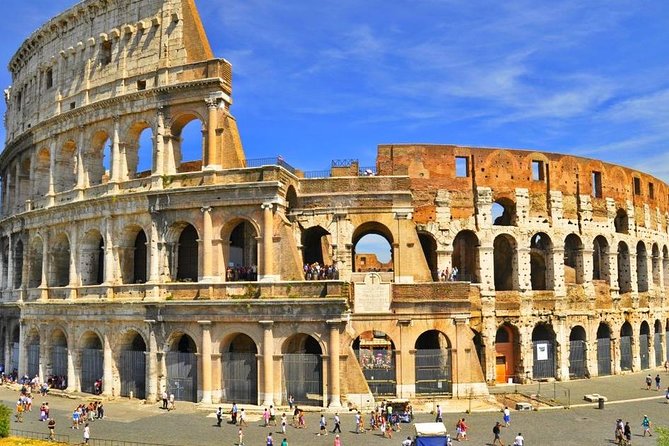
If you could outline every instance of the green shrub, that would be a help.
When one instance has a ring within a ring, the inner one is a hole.
[[[663,427],[657,427],[655,430],[658,435],[657,444],[659,446],[669,446],[669,428]]]
[[[10,419],[12,415],[12,410],[3,404],[0,404],[0,438],[7,438],[10,434]]]

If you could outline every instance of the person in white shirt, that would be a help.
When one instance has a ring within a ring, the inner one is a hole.
[[[412,442],[411,437],[407,437],[402,443],[402,446],[411,446],[412,444]]]
[[[524,438],[521,433],[517,433],[519,434],[515,437],[514,444],[514,446],[524,446]]]

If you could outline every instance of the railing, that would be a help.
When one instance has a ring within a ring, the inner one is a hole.
[[[285,161],[281,156],[277,157],[260,158],[252,159],[246,159],[246,167],[259,167],[263,166],[276,165],[282,167],[295,175],[296,169]]]
[[[10,429],[10,433],[15,436],[34,439],[41,440],[49,440],[49,436],[48,432],[39,432],[19,430],[12,427]],[[55,442],[64,443],[70,443],[70,439],[68,435],[56,434],[55,433],[54,438]]]

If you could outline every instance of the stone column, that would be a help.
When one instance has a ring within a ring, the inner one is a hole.
[[[18,374],[19,378],[23,376],[27,373],[27,353],[26,336],[27,328],[25,323],[22,319],[19,322],[19,353],[18,370]]]
[[[554,246],[552,250],[552,275],[549,279],[553,284],[547,283],[549,290],[551,284],[556,295],[563,296],[566,292],[564,272],[564,249],[561,247],[556,247]]]
[[[212,366],[211,359],[212,351],[210,327],[211,327],[211,321],[198,321],[198,323],[201,327],[202,331],[202,345],[201,366],[202,388],[202,398],[201,402],[205,404],[212,404]]]
[[[164,174],[164,166],[165,146],[164,135],[165,131],[164,124],[164,113],[162,107],[158,107],[156,114],[157,118],[157,122],[155,132],[155,148],[153,156],[153,175],[160,176]]]
[[[494,270],[494,246],[486,242],[479,247],[480,271],[481,287],[482,291],[495,291]]]
[[[638,278],[636,264],[637,258],[636,253],[633,253],[630,248],[629,255],[629,271],[630,289],[633,294],[638,294]]]
[[[108,333],[103,334],[103,395],[108,396],[114,396],[116,392],[113,388],[112,350]]]
[[[121,178],[120,146],[120,128],[119,117],[115,115],[114,119],[114,123],[112,140],[111,181],[113,183],[118,183]]]
[[[78,272],[78,254],[77,227],[73,226],[70,232],[70,260],[69,281],[68,285],[71,289],[69,298],[73,300],[76,296],[76,289],[80,284]]]
[[[273,321],[259,321],[263,328],[262,362],[263,368],[263,388],[264,392],[260,395],[263,401],[261,405],[267,407],[274,404],[274,381],[273,358],[274,354],[273,341]]]
[[[514,289],[517,282],[517,289],[521,291],[527,291],[532,289],[531,280],[531,270],[530,247],[519,247],[517,250],[517,266],[515,269],[516,273],[514,279]]]
[[[66,391],[71,392],[80,391],[79,381],[76,374],[76,369],[75,365],[78,354],[78,349],[73,347],[73,340],[72,336],[67,336],[70,340],[68,344],[67,357],[67,386]]]
[[[119,270],[115,264],[113,240],[114,221],[111,216],[107,215],[104,219],[104,283],[107,285],[112,285],[116,283],[116,272]]]
[[[274,275],[273,262],[273,203],[262,203],[263,214],[262,255],[262,267],[259,276],[259,280],[266,281],[274,281],[278,278]]]
[[[84,168],[84,128],[79,126],[79,136],[76,157],[77,167],[76,176],[77,174],[76,185],[76,189],[82,190],[88,186],[88,179],[87,173]]]
[[[213,272],[213,266],[212,223],[212,208],[209,206],[200,208],[203,215],[202,248],[202,275],[201,280],[208,281],[214,281]]]
[[[159,396],[158,389],[158,382],[157,343],[155,331],[156,320],[144,320],[148,328],[148,338],[147,365],[146,384],[147,388],[146,400],[150,402],[157,401]]]
[[[620,373],[620,358],[619,339],[613,335],[610,339],[611,341],[610,347],[611,349],[610,355],[612,364],[611,369],[612,374],[616,375]]]
[[[48,287],[48,271],[49,263],[48,259],[49,253],[49,233],[45,231],[42,235],[43,246],[42,247],[42,268],[41,279],[39,287],[44,288]],[[44,298],[47,296],[41,296]]]
[[[5,289],[10,290],[14,288],[13,278],[14,274],[14,238],[11,232],[8,235],[8,251],[7,260],[8,264],[7,269],[7,282],[5,285]]]
[[[340,387],[340,330],[341,320],[329,320],[327,322],[330,328],[329,339],[329,348],[330,352],[329,359],[329,401],[329,407],[341,407],[341,400],[340,396],[341,392]]]
[[[220,165],[216,144],[216,132],[218,124],[217,122],[219,101],[216,99],[207,99],[206,101],[208,108],[207,137],[205,151],[203,159],[203,164],[205,168],[213,168]]]
[[[160,237],[158,223],[156,220],[159,215],[154,211],[151,216],[151,226],[148,243],[149,243],[150,256],[149,261],[149,283],[158,283],[160,275],[160,258],[159,239]]]
[[[11,337],[11,324],[7,319],[3,318],[2,320],[2,324],[5,328],[4,341],[3,362],[6,373],[12,372],[10,365],[11,363],[12,340]]]
[[[14,203],[14,209],[19,211],[23,209],[22,208],[20,201],[21,186],[21,182],[20,163],[17,162],[15,168],[15,183],[14,196],[15,194]]]
[[[45,381],[49,373],[47,365],[49,364],[51,355],[51,350],[50,339],[46,331],[44,329],[40,334],[39,366],[38,371],[41,380]]]

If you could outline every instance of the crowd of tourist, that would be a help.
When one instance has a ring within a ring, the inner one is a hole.
[[[245,266],[241,266],[237,265],[236,267],[229,266],[226,271],[226,281],[230,282],[235,281],[257,281],[257,265]]]
[[[335,265],[322,265],[321,266],[319,262],[315,262],[311,264],[305,263],[303,267],[304,276],[305,280],[339,280],[339,272]]]

